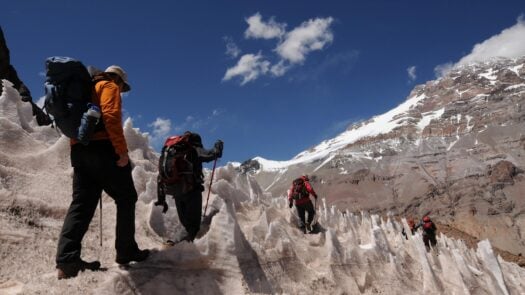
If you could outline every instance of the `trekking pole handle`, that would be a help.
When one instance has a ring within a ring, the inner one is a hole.
[[[210,180],[210,184],[209,185],[207,198],[204,212],[203,213],[203,217],[205,217],[207,209],[209,199],[211,191],[212,182],[213,182],[214,173],[216,168],[217,158],[216,158],[214,162],[214,163]]]

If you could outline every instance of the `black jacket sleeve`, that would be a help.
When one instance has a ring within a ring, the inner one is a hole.
[[[196,147],[196,149],[199,163],[200,162],[209,162],[214,160],[217,158],[218,152],[215,148],[209,149],[209,150],[202,147]]]

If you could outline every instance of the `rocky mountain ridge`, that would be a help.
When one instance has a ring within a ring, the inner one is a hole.
[[[521,194],[525,186],[524,137],[525,117],[525,57],[517,59],[496,59],[455,69],[443,77],[415,87],[404,102],[389,112],[352,126],[338,136],[299,154],[291,160],[278,162],[257,157],[241,165],[240,170],[253,175],[263,188],[277,196],[284,195],[292,179],[302,174],[309,174],[317,191],[340,210],[358,211],[362,210],[380,213],[392,212],[400,216],[420,217],[428,212],[441,222],[455,227],[477,238],[488,238],[497,247],[515,254],[524,253],[525,249],[522,233],[525,229],[525,202]]]

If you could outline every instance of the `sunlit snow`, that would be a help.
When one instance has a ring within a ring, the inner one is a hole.
[[[309,150],[303,152],[299,154],[292,159],[287,161],[272,161],[259,157],[253,158],[260,163],[263,169],[267,171],[285,169],[290,166],[295,164],[309,162],[324,157],[332,152],[366,137],[371,137],[380,134],[385,134],[397,127],[401,126],[403,119],[405,119],[409,110],[427,97],[424,93],[410,98],[395,108],[384,114],[375,117],[361,126],[346,131],[334,138],[323,142]]]

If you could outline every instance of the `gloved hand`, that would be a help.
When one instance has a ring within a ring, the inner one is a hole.
[[[41,109],[35,104],[32,102],[31,101],[33,116],[35,116],[36,117],[37,123],[40,126],[46,126],[52,124],[52,121],[50,117]]]
[[[21,83],[18,89],[20,96],[22,101],[27,102],[32,102],[32,98],[31,94],[29,90],[25,84]]]
[[[222,153],[224,145],[223,141],[219,140],[218,139],[214,145],[215,151],[216,149],[216,154],[217,158],[218,158],[222,157]]]
[[[292,208],[293,206],[293,201],[290,201],[289,204],[289,208]]]
[[[29,102],[32,101],[32,97],[27,95],[21,95],[21,100],[25,102]]]
[[[168,206],[165,200],[166,196],[165,192],[165,188],[161,181],[160,174],[157,180],[157,201],[153,204],[156,206],[163,206],[163,208],[162,213],[165,214],[168,210]]]
[[[165,202],[167,201],[161,201],[159,200],[154,203],[155,206],[163,206],[163,208],[162,213],[165,214],[168,210],[169,208],[167,203]]]

